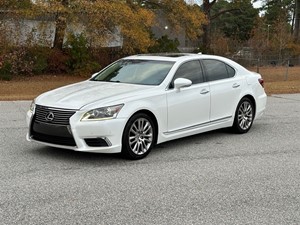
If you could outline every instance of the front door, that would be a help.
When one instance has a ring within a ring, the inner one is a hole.
[[[168,132],[173,132],[180,131],[184,129],[192,129],[192,128],[209,122],[210,108],[210,91],[208,83],[204,83],[203,75],[199,60],[194,60],[183,63],[178,69],[174,76],[173,80],[167,93],[168,115]],[[192,81],[192,85],[188,87],[184,87],[179,89],[180,90],[174,88],[174,80],[178,78],[184,78],[188,79]]]

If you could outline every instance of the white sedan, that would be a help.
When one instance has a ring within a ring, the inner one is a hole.
[[[93,75],[91,79],[47,92],[37,97],[32,103],[27,115],[27,122],[29,129],[27,136],[28,140],[55,147],[87,152],[114,153],[121,153],[126,157],[132,159],[140,159],[146,156],[156,144],[187,136],[222,128],[231,127],[237,133],[244,133],[248,132],[254,121],[262,115],[266,106],[266,96],[261,75],[249,71],[240,65],[226,58],[212,55],[190,54],[180,54],[142,55],[131,56],[119,60]]]

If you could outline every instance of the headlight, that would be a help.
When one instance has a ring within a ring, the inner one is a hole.
[[[33,113],[35,109],[35,101],[34,99],[31,103],[29,110],[32,114]]]
[[[81,121],[98,120],[112,119],[116,118],[119,112],[124,105],[125,104],[121,104],[119,105],[111,106],[94,109],[87,112],[82,116]]]

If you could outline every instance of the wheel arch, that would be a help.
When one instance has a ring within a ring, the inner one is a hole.
[[[255,99],[252,95],[248,94],[244,96],[243,96],[240,101],[244,98],[247,98],[252,102],[254,110],[254,114],[253,114],[255,118],[256,112],[256,103]]]
[[[130,116],[130,118],[135,115],[141,113],[148,115],[152,120],[153,124],[154,122],[155,134],[156,134],[154,138],[155,138],[154,140],[154,144],[158,143],[157,142],[158,136],[158,122],[156,117],[153,112],[149,111],[151,110],[144,109],[140,109],[142,110],[139,110],[134,113]]]

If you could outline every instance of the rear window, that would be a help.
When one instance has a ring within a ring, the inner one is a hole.
[[[224,79],[228,78],[236,76],[235,75],[235,70],[230,66],[225,63],[218,60],[210,59],[204,59],[206,60],[202,60],[206,73],[206,74],[208,81],[212,81]]]

